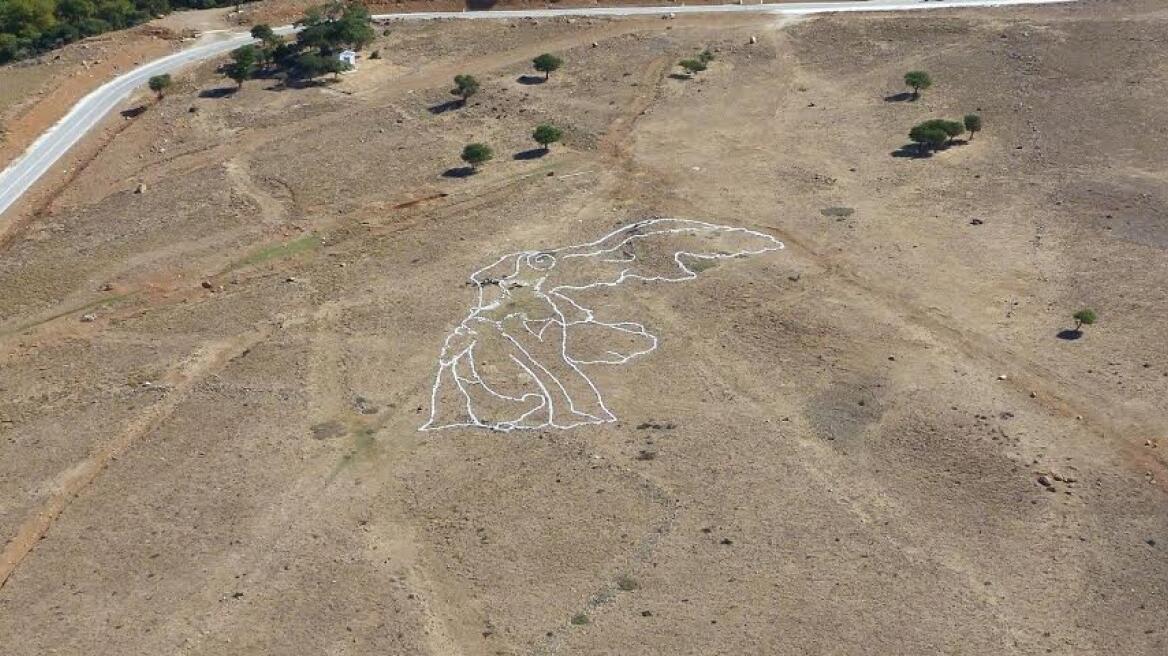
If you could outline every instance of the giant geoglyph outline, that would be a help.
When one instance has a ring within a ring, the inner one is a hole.
[[[503,431],[555,428],[563,429],[617,421],[592,379],[581,367],[603,364],[622,364],[656,350],[659,340],[638,322],[600,322],[592,311],[566,295],[599,287],[614,287],[630,280],[676,282],[695,279],[698,274],[684,260],[731,259],[781,250],[785,244],[769,235],[749,229],[683,219],[660,218],[640,221],[621,227],[594,241],[550,250],[516,252],[505,255],[469,276],[478,299],[464,320],[445,339],[431,393],[430,417],[420,430],[427,431],[461,427],[475,427]],[[763,241],[763,247],[714,252],[675,251],[673,259],[677,266],[676,275],[643,276],[631,270],[638,257],[624,248],[633,241],[663,235],[684,235],[697,237],[704,233],[708,236],[739,235]],[[475,368],[475,345],[489,331],[491,338],[501,338],[518,351],[508,356],[540,389],[514,397],[491,387]],[[569,330],[580,325],[592,325],[645,338],[648,347],[625,353],[608,350],[608,358],[585,360],[573,358],[568,347]],[[584,401],[572,398],[567,386],[546,364],[540,362],[504,324],[518,320],[527,336],[543,343],[549,328],[558,332],[561,359],[590,391],[591,409],[582,408]],[[586,284],[559,285],[544,289],[548,276],[561,262],[577,258],[598,258],[605,264],[630,263],[611,279],[596,280]],[[485,315],[501,307],[517,291],[529,293],[553,311],[550,319],[533,319],[524,311],[511,312],[496,320]],[[472,392],[481,390],[499,401],[534,405],[517,416],[508,418],[482,417],[476,411]],[[465,420],[443,423],[436,421],[444,379],[456,387],[465,408]],[[511,273],[499,279],[485,274],[512,259]],[[486,289],[493,286],[498,288],[501,298],[486,302]],[[556,408],[556,397],[562,394],[568,407]],[[567,412],[571,420],[557,420],[557,415]],[[531,282],[520,279],[534,275],[538,278]],[[568,313],[582,317],[569,320]],[[544,421],[532,418],[547,415]]]

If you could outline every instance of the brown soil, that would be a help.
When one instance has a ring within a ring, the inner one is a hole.
[[[397,26],[375,46],[385,56],[324,87],[280,90],[260,79],[223,98],[199,93],[228,85],[208,65],[183,77],[165,100],[84,151],[93,160],[47,203],[29,205],[0,256],[0,535],[0,631],[7,654],[305,653],[382,654],[1164,654],[1168,597],[1166,292],[1168,233],[1167,138],[1154,129],[1168,85],[1168,15],[1155,0],[1124,0],[1032,9],[828,17],[780,26],[767,17],[435,23]],[[788,245],[781,253],[720,262],[689,283],[631,287],[593,299],[610,318],[640,321],[662,340],[658,350],[627,365],[592,371],[619,422],[564,431],[421,433],[441,342],[471,303],[465,276],[504,253],[579,243],[648,216],[687,217],[770,232]],[[977,138],[924,159],[896,156],[913,122],[977,110],[986,121]],[[468,178],[442,177],[467,141],[493,144],[497,158]],[[515,159],[538,122],[562,123],[566,140],[537,160]],[[434,114],[457,72],[478,75],[484,90],[465,107]],[[545,84],[520,84],[534,54],[559,51],[568,64]],[[918,102],[892,101],[909,69],[929,69],[936,81]],[[1079,341],[1058,340],[1073,311],[1090,305],[1101,318]],[[697,79],[675,79],[675,62],[709,47],[718,57]]]
[[[65,47],[37,58],[0,67],[0,165],[5,165],[20,154],[46,129],[56,123],[80,99],[98,86],[144,62],[163,56],[179,46],[180,35],[145,24],[134,29],[97,36]]]

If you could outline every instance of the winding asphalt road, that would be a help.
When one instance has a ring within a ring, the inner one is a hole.
[[[75,144],[112,110],[129,96],[143,87],[151,76],[175,71],[185,66],[217,57],[254,40],[246,33],[207,34],[210,40],[143,65],[117,77],[85,96],[56,124],[50,128],[0,174],[0,217]],[[428,12],[375,15],[376,20],[497,19],[564,17],[635,16],[711,13],[763,13],[792,16],[837,12],[878,11],[895,11],[965,7],[986,7],[1071,2],[1075,0],[869,0],[855,1],[778,4],[747,4],[639,7],[605,7],[469,12]],[[290,26],[275,30],[283,35],[295,30]]]

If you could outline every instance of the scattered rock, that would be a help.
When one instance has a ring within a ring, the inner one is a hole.
[[[983,220],[978,218],[975,218],[970,221],[970,225],[983,225],[984,221]]]
[[[144,183],[140,183],[136,186],[134,194],[141,194],[145,193],[146,189],[146,185]]]
[[[343,436],[347,432],[344,425],[340,422],[336,420],[333,420],[317,424],[311,427],[312,435],[315,439],[320,440]]]
[[[96,319],[96,315],[91,313],[87,314],[81,315],[80,322],[94,322]]]
[[[363,396],[357,396],[354,400],[354,405],[360,414],[367,415],[376,414],[379,410],[379,408]]]
[[[749,43],[753,45],[753,44],[757,44],[757,40],[758,41],[756,36],[752,35],[750,38]]]
[[[1008,379],[1008,375],[1002,374],[996,378],[1000,381],[1004,381]]]
[[[1037,482],[1041,485],[1046,488],[1051,488],[1053,485],[1053,481],[1046,475],[1041,475],[1037,478]]]
[[[201,282],[201,287],[208,290],[213,289],[213,286],[211,282],[205,280]]]

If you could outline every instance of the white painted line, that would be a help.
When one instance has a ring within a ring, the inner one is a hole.
[[[420,431],[465,427],[485,428],[503,432],[549,428],[567,429],[584,425],[613,422],[617,419],[586,370],[592,366],[625,364],[657,349],[659,339],[638,322],[600,320],[594,310],[583,305],[589,293],[631,282],[680,282],[695,279],[699,273],[690,266],[694,260],[726,260],[781,250],[785,245],[773,237],[753,230],[684,219],[661,218],[632,223],[591,242],[549,250],[518,252],[503,256],[469,277],[476,288],[476,300],[465,319],[445,340],[431,392],[430,416]],[[597,329],[604,335],[603,355],[587,359],[578,350],[583,331]],[[652,261],[653,249],[669,245],[680,241],[685,247],[671,252],[672,265]],[[510,374],[501,373],[496,363],[505,356],[511,362]],[[638,346],[621,350],[617,341],[630,336]],[[507,387],[519,387],[521,392],[505,392]]]

